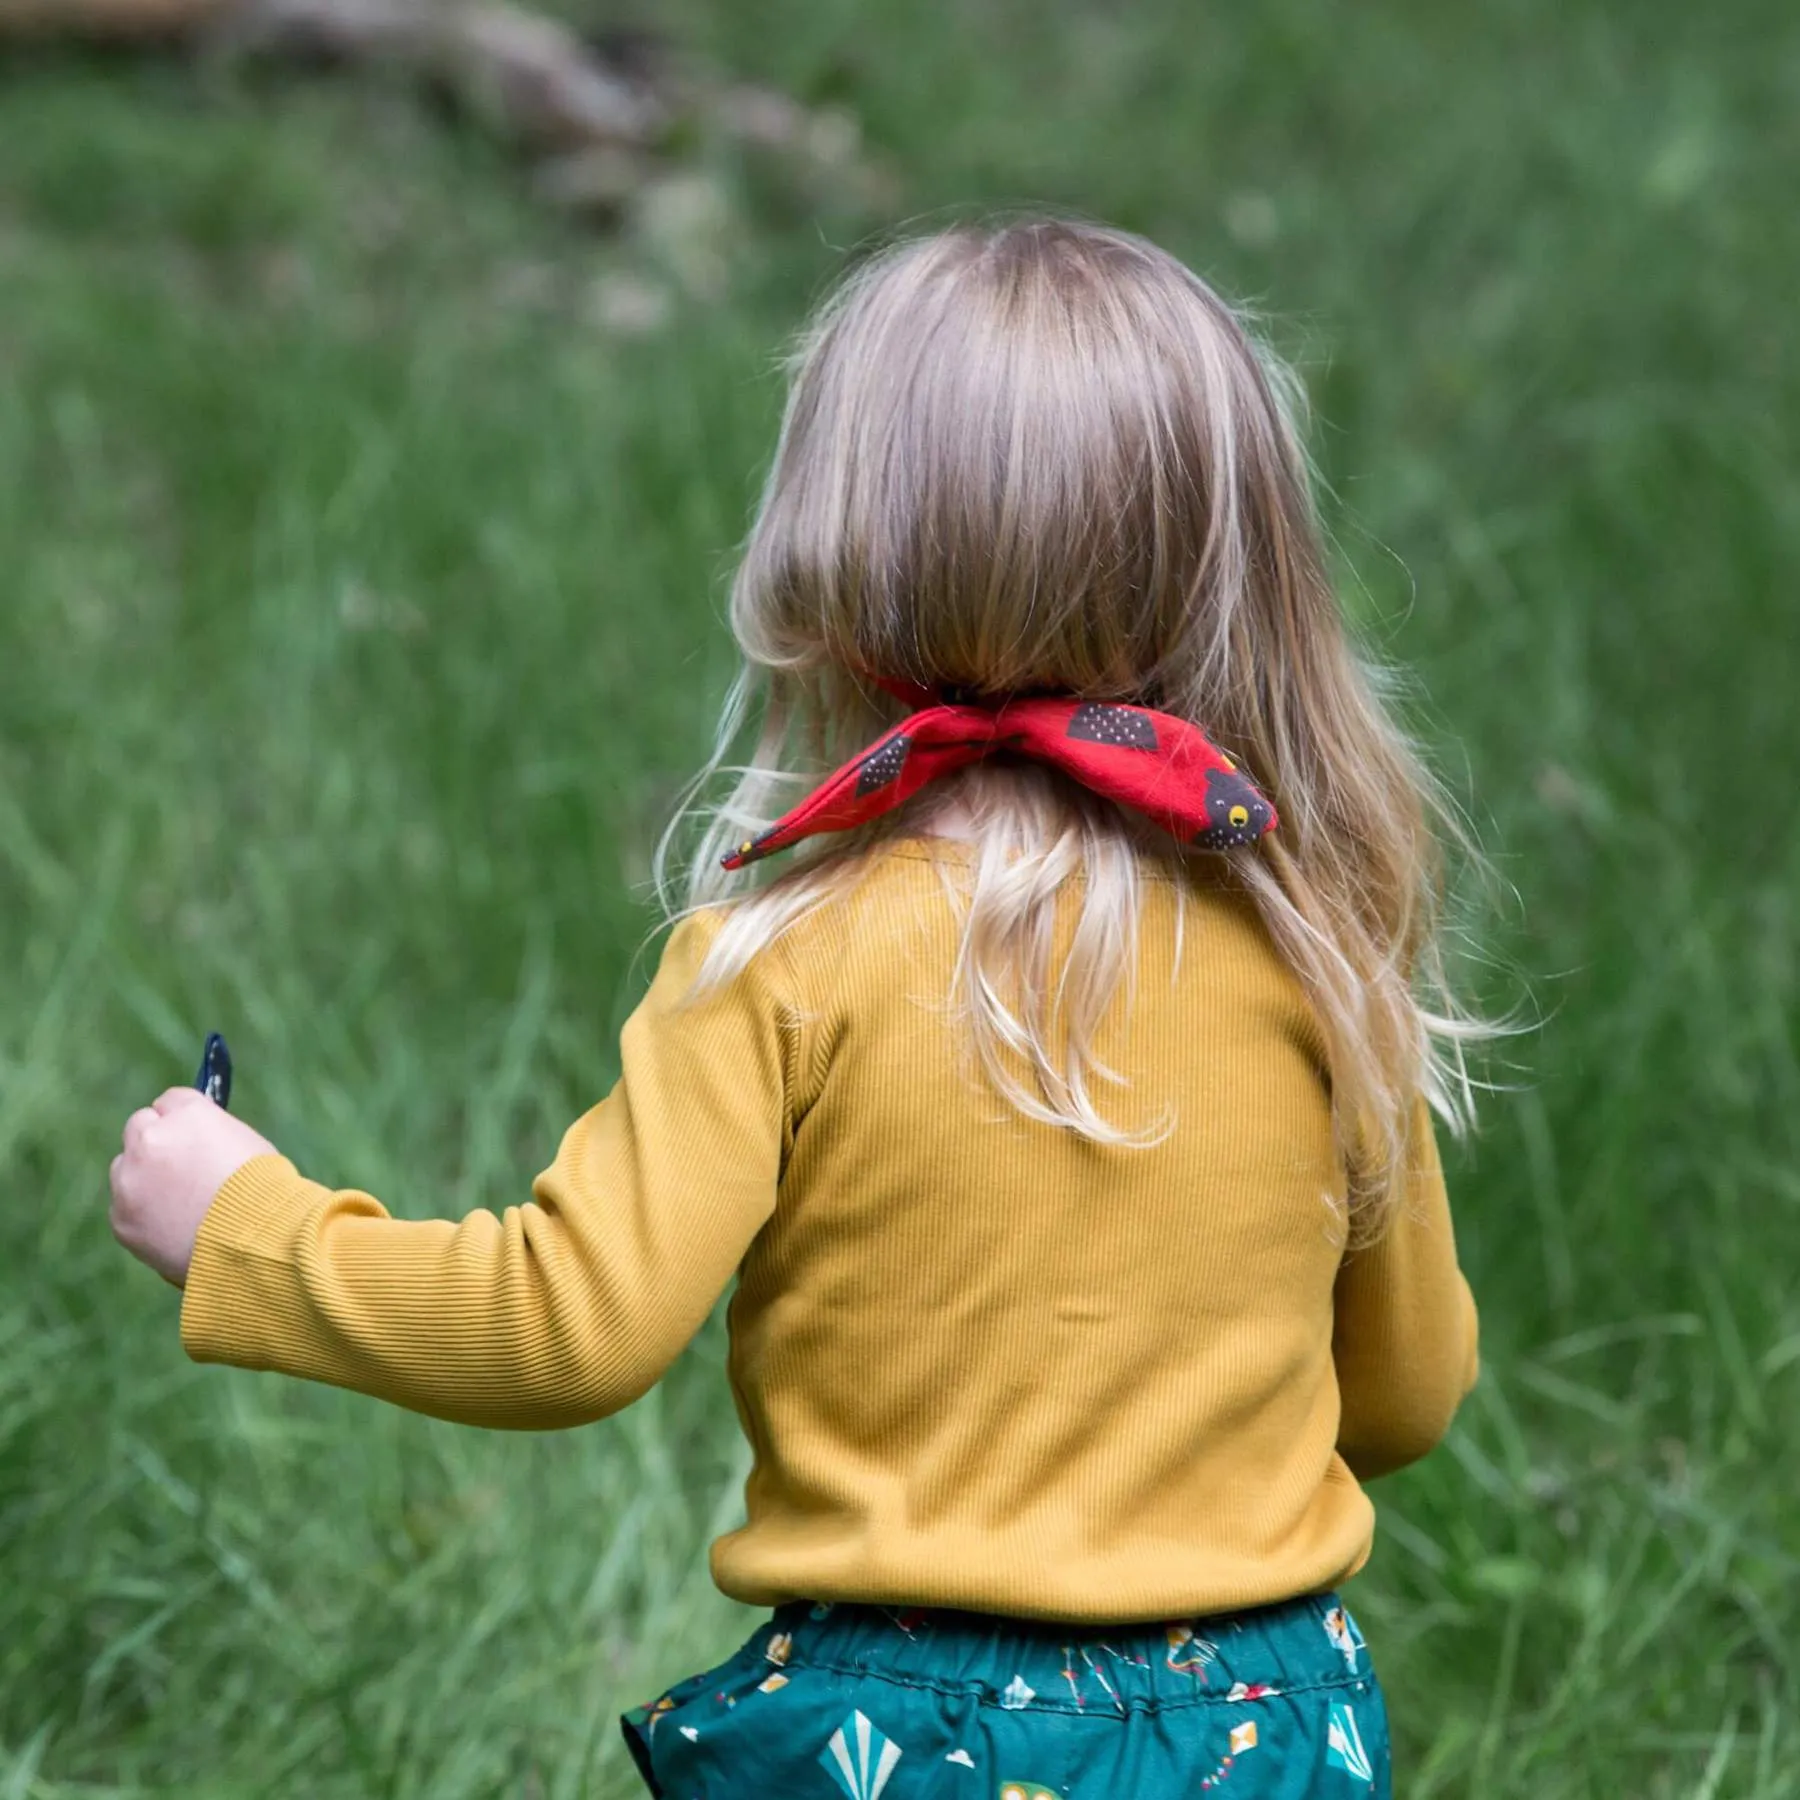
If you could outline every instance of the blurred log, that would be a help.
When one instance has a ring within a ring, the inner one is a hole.
[[[385,60],[416,64],[426,59],[443,10],[426,0],[224,0],[199,22],[207,30],[207,44],[214,49],[307,61],[350,62]]]
[[[433,49],[437,73],[489,124],[544,148],[571,149],[580,145],[645,143],[663,126],[665,110],[649,95],[609,69],[576,34],[558,22],[511,7],[493,6],[461,9],[445,14]]]
[[[489,127],[536,149],[566,150],[599,144],[645,144],[662,128],[667,110],[648,89],[609,67],[576,33],[557,21],[507,5],[445,5],[436,0],[0,0],[0,37],[65,37],[114,42],[196,44],[238,53],[312,61],[386,63],[442,86]]]
[[[0,36],[34,37],[69,36],[106,41],[163,41],[185,36],[228,9],[234,0],[0,0]]]
[[[667,109],[649,89],[613,69],[573,31],[555,20],[507,5],[445,5],[439,0],[0,0],[0,37],[43,39],[58,36],[100,42],[192,46],[233,53],[316,62],[385,64],[444,88],[491,129],[534,149],[567,150],[596,145],[645,145],[663,127]]]
[[[599,144],[644,144],[662,127],[664,110],[650,93],[611,69],[580,37],[559,22],[509,6],[447,6],[432,0],[228,0],[201,20],[213,45],[237,52],[302,59],[389,64],[442,87],[493,131],[534,149],[561,150]]]
[[[626,206],[687,193],[680,179],[656,165],[677,120],[690,116],[739,143],[783,156],[817,192],[836,192],[862,208],[891,192],[891,184],[862,158],[855,118],[839,109],[810,110],[785,95],[756,86],[686,78],[660,37],[621,35],[615,44],[589,42],[561,22],[509,4],[451,0],[0,0],[0,40],[55,37],[147,47],[162,44],[212,55],[386,68],[447,93],[457,106],[538,160],[533,185],[550,202],[601,221],[618,217]]]

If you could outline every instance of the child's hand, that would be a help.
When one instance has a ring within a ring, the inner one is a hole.
[[[193,1088],[176,1088],[163,1093],[151,1106],[133,1113],[123,1129],[124,1150],[111,1164],[111,1222],[116,1238],[131,1252],[177,1286],[184,1284],[199,1228],[215,1194],[228,1177],[252,1157],[273,1152],[275,1146]]]

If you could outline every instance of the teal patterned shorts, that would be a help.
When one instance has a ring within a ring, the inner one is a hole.
[[[844,1605],[783,1607],[733,1658],[624,1718],[626,1741],[652,1793],[670,1800],[1188,1800],[1217,1791],[1220,1800],[1387,1800],[1392,1788],[1384,1701],[1357,1628],[1337,1597],[1325,1594],[1226,1617],[1102,1629],[1040,1624],[967,1613]]]

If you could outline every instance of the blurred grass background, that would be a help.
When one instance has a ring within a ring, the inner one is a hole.
[[[640,1407],[595,1429],[539,1439],[462,1432],[333,1393],[184,1363],[172,1296],[110,1244],[104,1170],[126,1111],[191,1068],[204,1029],[225,1028],[239,1061],[238,1107],[321,1178],[369,1186],[413,1214],[512,1200],[615,1071],[615,1028],[643,980],[648,849],[729,675],[719,587],[772,436],[777,345],[871,221],[793,193],[717,146],[696,150],[719,212],[698,293],[676,242],[584,235],[530,202],[502,154],[378,81],[272,81],[170,63],[32,53],[0,63],[0,1796],[626,1796],[613,1714],[734,1644],[748,1618],[709,1590],[702,1547],[736,1512],[743,1469],[713,1329]],[[1497,0],[1479,7],[1151,4],[679,0],[658,23],[714,66],[850,109],[897,176],[897,216],[973,202],[1052,201],[1152,234],[1259,311],[1305,372],[1353,606],[1429,697],[1416,714],[1515,890],[1488,947],[1528,973],[1543,1017],[1454,1172],[1466,1258],[1485,1312],[1487,1374],[1445,1451],[1380,1488],[1381,1543],[1352,1597],[1385,1671],[1407,1796],[1789,1796],[1799,1793],[1800,1086],[1795,969],[1800,367],[1791,317],[1799,267],[1800,23],[1785,4]]]

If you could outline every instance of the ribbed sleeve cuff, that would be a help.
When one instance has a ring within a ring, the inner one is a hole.
[[[183,1348],[194,1361],[270,1367],[276,1327],[287,1311],[270,1288],[291,1289],[295,1279],[291,1256],[295,1229],[302,1217],[317,1207],[327,1191],[304,1178],[286,1157],[270,1153],[250,1159],[222,1184],[202,1222],[184,1289],[180,1325]]]

